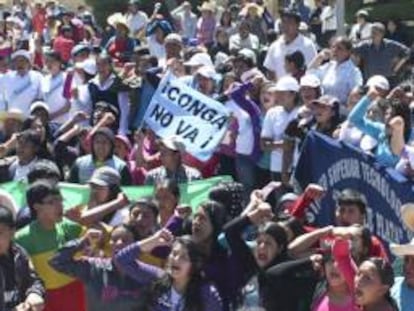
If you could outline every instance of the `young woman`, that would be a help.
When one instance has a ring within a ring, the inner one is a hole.
[[[180,201],[180,190],[177,183],[172,180],[166,179],[155,184],[155,192],[154,196],[158,202],[159,212],[159,225],[164,226],[173,214]]]
[[[318,99],[313,102],[313,106],[315,123],[311,128],[321,133],[332,137],[335,131],[338,127],[340,123],[340,115],[339,108],[340,104],[337,98],[328,95],[324,95]]]
[[[69,242],[63,247],[57,251],[56,255],[51,259],[50,263],[53,268],[60,272],[80,279],[85,285],[87,293],[89,310],[93,311],[116,310],[130,310],[130,308],[143,308],[142,304],[144,293],[141,287],[137,286],[136,282],[125,273],[122,272],[114,262],[111,256],[100,258],[91,257],[83,255],[79,258],[76,254],[88,248],[95,248],[103,238],[101,231],[94,229],[89,229],[83,237]],[[112,255],[134,242],[134,236],[129,227],[121,225],[112,230],[109,243]]]
[[[272,216],[270,204],[261,204],[250,212],[235,219],[226,225],[225,232],[227,240],[232,252],[235,267],[232,271],[233,284],[241,295],[238,304],[242,307],[261,307],[267,310],[279,310],[283,311],[296,310],[300,301],[305,297],[304,293],[312,291],[315,283],[313,274],[311,279],[301,277],[296,273],[312,269],[311,261],[307,258],[296,262],[288,261],[287,248],[288,244],[286,231],[281,225],[268,221],[263,223],[264,219],[268,219]],[[252,224],[259,225],[256,240],[256,246],[253,252],[243,239],[242,235],[244,230]],[[302,266],[296,270],[296,266]]]
[[[411,131],[411,116],[409,107],[396,100],[392,101],[386,111],[384,123],[369,120],[367,116],[365,116],[370,105],[374,99],[378,98],[378,91],[373,87],[356,105],[349,115],[348,120],[365,134],[370,136],[379,142],[375,151],[375,156],[378,162],[385,166],[390,166],[394,167],[398,162],[406,142],[410,141]]]
[[[392,266],[385,260],[381,258],[372,258],[365,260],[359,267],[355,279],[355,300],[357,305],[359,305],[362,311],[398,311],[398,307],[390,295],[390,289],[394,282],[394,274]]]
[[[358,311],[354,298],[353,293],[354,284],[353,279],[355,271],[351,257],[350,241],[338,239],[333,242],[331,255],[325,256],[324,265],[324,271],[326,282],[326,288],[320,293],[316,293],[314,301],[311,310],[314,311]]]
[[[68,179],[70,182],[81,183],[86,183],[91,178],[93,173],[98,167],[107,166],[114,168],[121,176],[121,184],[126,185],[131,184],[131,177],[126,163],[114,155],[114,141],[115,139],[113,133],[107,128],[100,128],[92,135],[91,139],[92,153],[78,158],[72,167]]]
[[[149,310],[156,311],[178,310],[195,311],[219,311],[223,310],[221,300],[214,286],[205,281],[202,273],[203,257],[193,240],[188,236],[181,237],[174,240],[173,236],[166,230],[161,230],[151,237],[145,240],[133,244],[118,252],[115,256],[116,264],[139,284],[144,285],[151,285],[148,302]],[[145,252],[151,252],[154,248],[161,246],[171,246],[172,249],[167,261],[166,270],[163,270],[136,260],[140,253]]]

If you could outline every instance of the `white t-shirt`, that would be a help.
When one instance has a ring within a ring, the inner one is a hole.
[[[61,72],[57,76],[53,77],[49,74],[43,77],[42,82],[42,92],[45,103],[48,105],[50,113],[53,113],[59,110],[65,106],[68,100],[63,96],[64,86],[66,79],[66,73]],[[69,118],[69,113],[66,113],[56,118],[52,121],[62,124]]]
[[[39,72],[33,71],[29,71],[25,76],[21,76],[15,71],[10,71],[2,76],[0,79],[0,91],[1,95],[0,100],[0,110],[5,111],[11,108],[19,109],[27,118],[30,114],[30,107],[32,103],[42,97],[41,87],[42,81],[42,76]]]
[[[327,6],[325,7],[324,7],[321,13],[320,18],[322,22],[322,33],[324,33],[327,31],[335,31],[337,28],[337,21],[336,8],[331,6]]]
[[[238,123],[238,133],[236,139],[236,153],[243,155],[250,155],[253,149],[254,137],[251,119],[249,114],[244,110],[239,107],[232,99],[226,103],[226,107],[232,112]]]
[[[362,26],[362,28],[360,24],[354,24],[352,27],[349,37],[352,41],[357,42],[361,41],[362,40],[366,40],[371,38],[371,32],[372,24],[370,23],[366,23]],[[358,35],[359,33],[359,37]]]
[[[277,106],[270,109],[266,114],[263,124],[261,135],[262,138],[268,138],[274,141],[284,140],[285,132],[286,128],[291,121],[297,117],[298,112],[299,108],[295,108],[289,112],[285,110],[283,106]],[[272,151],[271,156],[271,172],[281,172],[282,168],[282,161],[283,151],[281,147]]]
[[[317,53],[315,45],[312,40],[302,35],[303,34],[299,34],[293,41],[288,44],[287,45],[284,36],[282,36],[270,46],[263,64],[267,69],[272,71],[276,73],[277,78],[287,75],[287,73],[284,66],[285,62],[285,56],[294,52],[299,51],[303,53],[305,60],[306,65],[315,57]]]
[[[148,45],[149,50],[151,55],[154,56],[158,59],[158,63],[160,67],[164,67],[166,60],[166,52],[164,44],[161,44],[156,40],[155,35],[150,35],[152,36],[147,37]]]
[[[133,14],[128,14],[126,15],[127,23],[130,29],[132,35],[144,28],[147,24],[149,19],[146,13],[139,10],[136,14],[132,15]]]

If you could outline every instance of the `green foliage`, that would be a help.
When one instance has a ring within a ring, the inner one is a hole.
[[[128,5],[128,0],[85,0],[86,4],[92,7],[96,18],[98,22],[101,26],[105,26],[106,24],[106,20],[108,16],[116,12],[124,12],[126,9]]]
[[[384,21],[391,18],[395,18],[399,19],[403,21],[410,21],[414,20],[414,0],[408,0],[388,1],[384,0],[382,1],[378,1],[374,3],[365,5],[360,4],[364,1],[358,0],[345,0],[346,4],[346,19],[348,23],[352,23],[354,19],[354,15],[359,9],[363,8],[367,10],[370,14],[373,20],[379,20]]]

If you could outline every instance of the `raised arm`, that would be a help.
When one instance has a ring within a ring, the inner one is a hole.
[[[359,129],[366,134],[376,139],[383,133],[385,129],[385,125],[382,123],[369,120],[366,116],[367,111],[372,101],[376,96],[376,91],[370,91],[367,96],[364,96],[355,106],[351,111],[348,117],[348,120]]]
[[[351,256],[351,245],[349,240],[341,239],[336,239],[332,247],[332,254],[338,266],[339,271],[341,272],[348,286],[353,294],[354,288],[354,280],[356,273],[357,269],[356,265]]]
[[[155,266],[143,263],[137,259],[141,252],[151,252],[155,247],[164,246],[170,246],[173,239],[172,235],[167,230],[163,229],[152,236],[146,239],[132,244],[119,251],[114,257],[115,262],[120,269],[126,273],[132,278],[142,285],[148,285],[163,276],[165,271]]]

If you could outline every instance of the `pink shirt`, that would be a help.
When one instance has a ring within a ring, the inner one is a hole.
[[[328,295],[325,295],[313,306],[312,311],[360,311],[360,310],[356,305],[354,299],[350,296],[348,300],[345,304],[339,306],[334,304],[330,302],[329,297]]]

